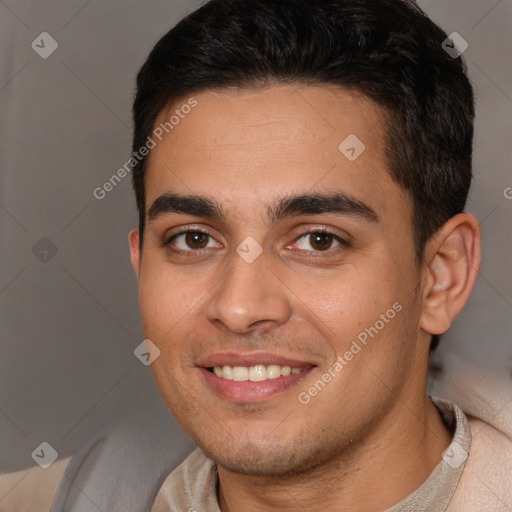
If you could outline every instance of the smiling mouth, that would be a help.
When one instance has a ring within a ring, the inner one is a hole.
[[[247,381],[258,382],[276,379],[280,377],[286,377],[292,375],[297,375],[311,366],[295,367],[276,365],[275,364],[269,365],[258,364],[251,366],[229,366],[229,365],[209,367],[207,370],[214,374],[219,378],[239,382]]]

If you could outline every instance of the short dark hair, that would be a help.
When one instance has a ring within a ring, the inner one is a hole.
[[[407,191],[412,199],[415,249],[418,263],[422,261],[425,243],[448,219],[463,211],[471,182],[474,105],[473,92],[462,57],[452,58],[441,46],[448,35],[438,26],[411,0],[210,0],[181,21],[158,41],[137,75],[137,92],[133,107],[134,129],[133,152],[143,147],[154,129],[156,119],[163,109],[192,94],[206,90],[221,90],[229,87],[254,88],[277,84],[333,84],[361,93],[383,108],[387,128],[387,161],[391,177]],[[132,179],[137,202],[141,248],[143,240],[145,221],[145,172],[148,160],[146,156],[134,167]]]

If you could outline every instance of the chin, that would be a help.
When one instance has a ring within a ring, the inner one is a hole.
[[[229,450],[221,449],[219,445],[213,446],[195,441],[207,457],[212,460],[219,466],[232,473],[249,476],[260,477],[277,477],[281,478],[296,477],[311,471],[325,462],[325,455],[314,448],[307,452],[302,441],[294,443],[298,446],[285,446],[281,445],[271,447],[267,446],[260,447],[251,442],[231,444]]]

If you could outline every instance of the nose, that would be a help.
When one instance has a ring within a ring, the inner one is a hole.
[[[254,330],[261,330],[268,331],[288,321],[291,315],[291,307],[289,299],[289,291],[276,275],[276,271],[271,268],[269,261],[264,252],[255,261],[248,263],[236,253],[231,258],[229,270],[220,284],[213,290],[206,308],[206,313],[208,320],[219,328],[240,334],[249,333]]]

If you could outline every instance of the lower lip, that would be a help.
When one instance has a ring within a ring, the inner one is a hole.
[[[229,380],[217,377],[214,373],[204,368],[199,368],[207,383],[218,395],[225,399],[238,402],[257,402],[283,392],[294,386],[301,380],[305,378],[315,367],[310,367],[305,369],[300,374],[291,374],[288,376],[282,376],[275,379],[269,379],[257,382],[247,381],[237,381]]]

